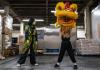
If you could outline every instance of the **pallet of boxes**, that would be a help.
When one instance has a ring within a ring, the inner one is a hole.
[[[77,54],[80,55],[100,55],[100,46],[99,42],[96,41],[92,39],[79,39],[78,41],[77,39],[76,46]]]
[[[19,54],[23,53],[22,52],[22,51],[24,44],[25,37],[23,35],[19,35],[18,44],[19,42]]]
[[[13,51],[11,43],[12,33],[12,32],[9,28],[5,27],[4,32],[5,30],[4,41],[4,45],[3,49],[4,53],[3,53],[5,57],[13,56]]]

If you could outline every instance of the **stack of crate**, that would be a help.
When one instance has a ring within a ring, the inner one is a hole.
[[[77,54],[84,55],[100,55],[100,47],[99,43],[92,39],[80,39],[78,40],[77,40],[76,44]]]

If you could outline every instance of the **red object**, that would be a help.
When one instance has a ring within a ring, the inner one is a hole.
[[[68,9],[70,7],[70,3],[68,2],[66,2],[65,5],[65,9]]]

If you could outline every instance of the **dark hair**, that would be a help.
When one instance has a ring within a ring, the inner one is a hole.
[[[34,18],[30,18],[29,22],[28,23],[29,25],[33,25],[31,24],[36,20]]]

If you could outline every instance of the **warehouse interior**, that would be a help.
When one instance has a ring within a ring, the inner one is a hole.
[[[78,11],[77,9],[78,17],[78,18],[76,22],[76,28],[72,30],[73,35],[70,40],[74,49],[74,52],[78,61],[79,59],[78,65],[80,66],[78,70],[99,70],[100,68],[99,66],[100,62],[99,55],[100,57],[100,29],[99,31],[100,25],[100,13],[99,15],[100,9],[100,1],[98,0],[0,0],[0,66],[2,70],[5,69],[9,69],[11,66],[11,70],[24,70],[22,69],[31,70],[31,69],[38,70],[63,70],[67,69],[68,70],[72,70],[71,65],[71,61],[70,63],[69,58],[64,57],[64,61],[62,63],[61,69],[57,69],[53,68],[59,53],[61,44],[61,38],[59,32],[60,29],[56,27],[55,26],[56,21],[57,19],[55,15],[55,8],[57,3],[60,2],[64,2],[69,1],[78,5]],[[28,58],[26,64],[21,67],[20,69],[16,67],[16,61],[18,60],[18,56],[20,55],[22,50],[25,37],[25,25],[26,27],[29,21],[29,18],[34,18],[37,32],[38,41],[36,49],[37,59],[40,64],[39,63],[39,67],[32,67],[29,65]],[[5,66],[6,67],[2,68],[4,64]],[[11,65],[14,65],[12,68]],[[67,52],[66,55],[67,56],[68,56]],[[51,58],[52,60],[49,59]]]

